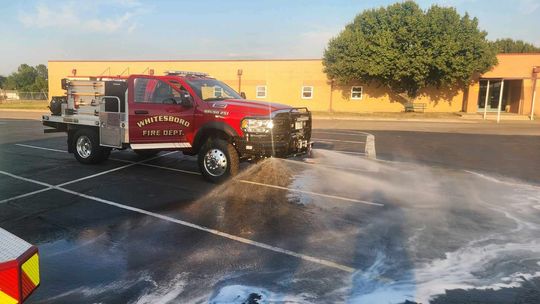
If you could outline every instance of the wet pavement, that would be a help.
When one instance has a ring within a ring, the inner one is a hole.
[[[408,146],[405,140],[390,140],[397,134],[373,132],[380,161],[364,158],[363,138],[357,130],[315,130],[314,137],[319,139],[312,159],[271,160],[245,166],[240,176],[219,186],[207,183],[198,175],[195,158],[176,153],[161,153],[157,159],[145,160],[128,151],[113,152],[109,161],[94,167],[78,164],[72,155],[65,152],[65,137],[47,135],[40,139],[5,140],[0,150],[0,226],[38,246],[41,254],[42,284],[28,303],[344,303],[536,303],[540,302],[540,186],[532,169],[525,178],[511,169],[495,171],[476,167],[451,155],[432,155],[419,143]],[[36,122],[8,122],[0,127],[2,136],[13,127],[30,127]],[[535,167],[533,152],[523,145],[515,148],[514,153],[523,153]],[[394,161],[397,151],[416,151]],[[438,143],[421,132],[416,132],[417,141],[425,135],[435,147]],[[497,153],[485,153],[487,162],[498,162],[493,157]],[[475,146],[460,145],[474,154]],[[442,136],[440,146],[451,145]],[[423,159],[428,154],[438,162]],[[525,168],[522,162],[516,161],[515,166]]]

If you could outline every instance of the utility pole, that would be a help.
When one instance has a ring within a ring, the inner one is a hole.
[[[487,80],[487,84],[485,100],[484,107],[483,116],[483,120],[486,120],[487,116],[487,110],[489,94],[490,84],[490,80]]]
[[[500,121],[501,107],[503,95],[504,81],[504,79],[501,79],[501,83],[499,97],[498,107],[497,116],[497,123],[501,122]]]

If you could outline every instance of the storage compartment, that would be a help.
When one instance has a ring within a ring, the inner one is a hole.
[[[127,88],[127,81],[105,81],[105,96],[114,96],[120,98],[120,112],[125,113],[125,95]],[[105,111],[110,112],[118,112],[118,101],[114,98],[105,98]]]

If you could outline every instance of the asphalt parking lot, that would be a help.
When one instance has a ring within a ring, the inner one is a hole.
[[[429,303],[538,303],[540,299],[540,152],[540,136],[525,136],[445,133],[325,127],[323,122],[314,132],[315,150],[312,159],[270,160],[245,166],[240,176],[219,186],[206,183],[198,174],[195,158],[164,151],[155,158],[143,159],[128,151],[115,151],[107,162],[94,166],[82,166],[66,151],[65,136],[37,134],[41,123],[34,121],[1,119],[0,127],[0,226],[38,246],[41,254],[42,284],[28,303],[257,303],[280,302],[307,303],[402,303],[406,301]],[[378,160],[365,157],[366,137],[363,131],[374,135]]]

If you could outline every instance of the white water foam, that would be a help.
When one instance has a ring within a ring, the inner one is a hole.
[[[496,289],[520,286],[526,280],[540,276],[540,212],[540,187],[512,180],[505,180],[474,172],[467,172],[402,163],[377,162],[329,151],[316,151],[321,163],[350,164],[351,170],[318,167],[309,169],[306,175],[299,174],[292,183],[311,192],[315,187],[334,189],[345,195],[353,197],[368,197],[381,193],[387,206],[394,209],[387,214],[398,214],[403,217],[388,217],[402,219],[403,223],[390,223],[399,227],[404,239],[403,245],[410,265],[403,265],[396,262],[396,257],[387,255],[386,248],[381,248],[371,266],[361,270],[353,276],[349,294],[344,301],[351,303],[402,303],[406,300],[428,303],[434,296],[444,294],[447,289]]]
[[[306,304],[313,303],[309,299],[314,297],[312,295],[306,294],[289,295],[272,292],[266,289],[258,287],[241,285],[229,285],[221,288],[217,293],[209,302],[211,304],[226,304],[261,303],[301,303]],[[251,298],[253,302],[248,302],[246,301]]]

